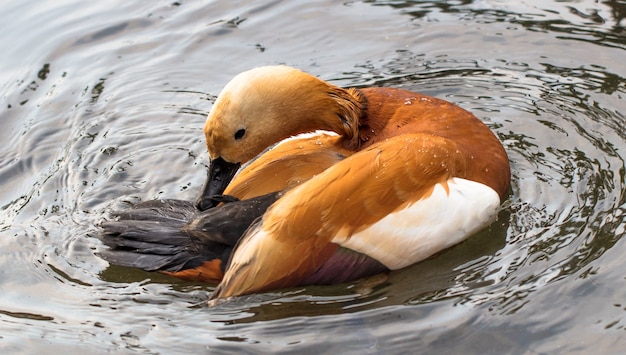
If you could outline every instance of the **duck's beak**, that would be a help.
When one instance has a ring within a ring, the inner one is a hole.
[[[196,201],[197,208],[203,211],[213,207],[219,203],[212,198],[216,195],[221,195],[232,179],[240,166],[240,163],[230,163],[219,157],[212,160],[210,164],[207,180],[203,189],[202,193]]]

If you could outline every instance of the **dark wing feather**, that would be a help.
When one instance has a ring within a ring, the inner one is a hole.
[[[228,245],[234,247],[251,224],[258,218],[264,214],[267,209],[271,205],[283,195],[283,192],[274,192],[262,196],[240,201],[228,203],[213,209],[196,214],[182,229],[194,237],[197,243],[216,242]]]
[[[153,200],[142,203],[128,210],[112,213],[116,219],[101,223],[103,243],[110,248],[100,253],[103,258],[116,265],[139,268],[148,271],[162,271],[174,273],[201,267],[206,262],[219,260],[222,268],[226,265],[234,247],[251,224],[263,214],[268,207],[283,194],[278,192],[247,200],[230,202],[206,211],[199,211],[191,201],[173,200]]]

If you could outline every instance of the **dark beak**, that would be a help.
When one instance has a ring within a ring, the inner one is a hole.
[[[215,206],[219,203],[217,195],[221,195],[232,179],[240,166],[240,163],[229,163],[220,157],[211,161],[208,174],[208,177],[202,192],[196,201],[196,207],[202,211],[209,209]]]

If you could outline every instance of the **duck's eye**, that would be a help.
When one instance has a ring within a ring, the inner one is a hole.
[[[246,132],[246,130],[242,128],[242,129],[237,130],[234,135],[234,138],[237,140],[242,139]]]

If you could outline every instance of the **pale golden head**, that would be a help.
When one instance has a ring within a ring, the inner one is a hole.
[[[351,99],[346,91],[299,70],[285,66],[267,66],[253,69],[239,74],[227,84],[219,95],[207,119],[204,129],[208,151],[211,159],[221,158],[230,163],[245,163],[253,158],[269,146],[285,138],[298,134],[318,130],[331,130],[342,134],[345,130],[341,117],[342,108],[338,101]]]

